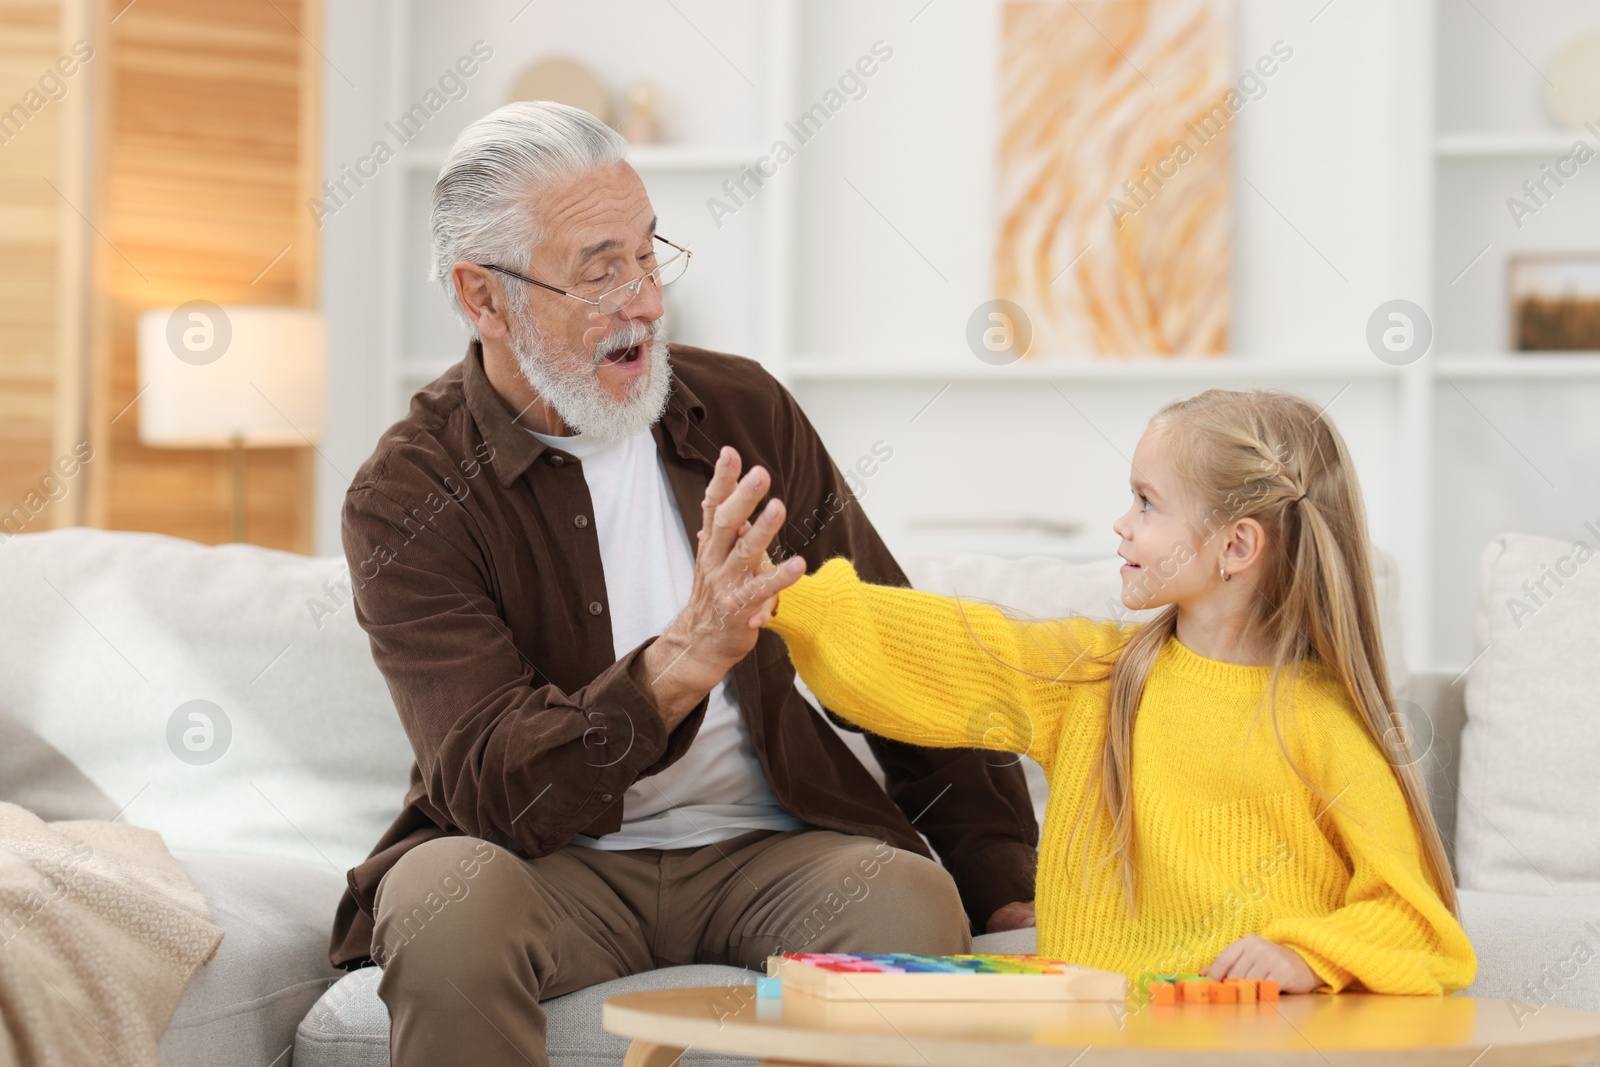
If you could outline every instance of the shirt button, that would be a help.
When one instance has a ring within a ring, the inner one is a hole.
[[[574,517],[573,521],[575,526],[580,529],[585,528],[589,525],[589,520],[585,515],[579,514]]]
[[[565,462],[565,457],[561,455],[552,453],[550,456],[550,463],[554,466],[562,466]]]
[[[614,799],[612,794],[603,794],[601,797],[602,802],[610,802]]]
[[[600,615],[603,611],[603,606],[600,602],[596,601],[588,604],[588,609],[591,615]]]

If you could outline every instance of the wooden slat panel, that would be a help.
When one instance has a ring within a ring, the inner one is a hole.
[[[318,123],[304,121],[320,107],[311,38],[317,35],[321,16],[315,0],[215,3],[210,0],[141,0],[109,27],[109,128],[105,134],[102,258],[108,292],[101,412],[109,422],[110,480],[101,502],[107,526],[152,530],[212,543],[229,539],[231,461],[227,451],[148,449],[137,442],[136,319],[143,310],[202,298],[220,304],[298,304],[315,302],[315,232],[304,225]],[[255,543],[305,552],[311,549],[312,450],[298,449],[250,450],[247,463],[246,538]]]
[[[61,78],[53,66],[86,31],[84,0],[6,0],[0,3],[0,529],[6,534],[35,531],[82,521],[83,482],[76,477],[64,483],[53,465],[82,434],[83,408],[80,371],[83,358],[82,324],[87,298],[87,281],[82,270],[83,219],[69,205],[83,200],[87,174],[81,133],[90,75],[73,59],[73,75]]]

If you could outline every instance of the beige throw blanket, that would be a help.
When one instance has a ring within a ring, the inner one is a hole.
[[[223,932],[211,922],[207,905],[157,833],[117,822],[89,821],[45,823],[17,805],[0,803],[0,1066],[75,1067],[80,1064],[159,1065],[158,1043],[193,973],[215,953]]]

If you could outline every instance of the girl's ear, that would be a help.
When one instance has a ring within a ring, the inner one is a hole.
[[[1264,528],[1259,521],[1253,518],[1244,518],[1234,522],[1222,547],[1220,562],[1223,569],[1231,575],[1240,573],[1260,564],[1264,558],[1266,550],[1266,536]]]

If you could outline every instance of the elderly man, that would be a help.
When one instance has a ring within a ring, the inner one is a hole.
[[[778,499],[742,530],[717,529],[700,510],[711,478],[736,479],[732,449],[753,463],[739,483],[746,498],[778,497],[806,519],[803,548],[762,580],[775,582],[843,554],[871,581],[904,584],[904,576],[857,505],[795,401],[754,361],[666,343],[661,289],[686,269],[690,254],[657,232],[652,206],[617,134],[584,112],[548,102],[506,106],[465,129],[439,174],[432,205],[433,271],[474,337],[463,360],[418,394],[353,480],[342,516],[358,611],[417,758],[401,816],[350,878],[331,942],[335,964],[382,963],[394,1065],[545,1063],[544,998],[663,965],[705,962],[758,967],[770,952],[802,950],[965,952],[972,931],[1031,924],[1036,828],[1021,773],[967,750],[926,750],[869,737],[886,776],[886,793],[794,686],[794,671],[777,636],[735,633],[726,622],[765,590],[732,583],[751,561],[696,571],[697,538],[765,547],[786,525]]]

